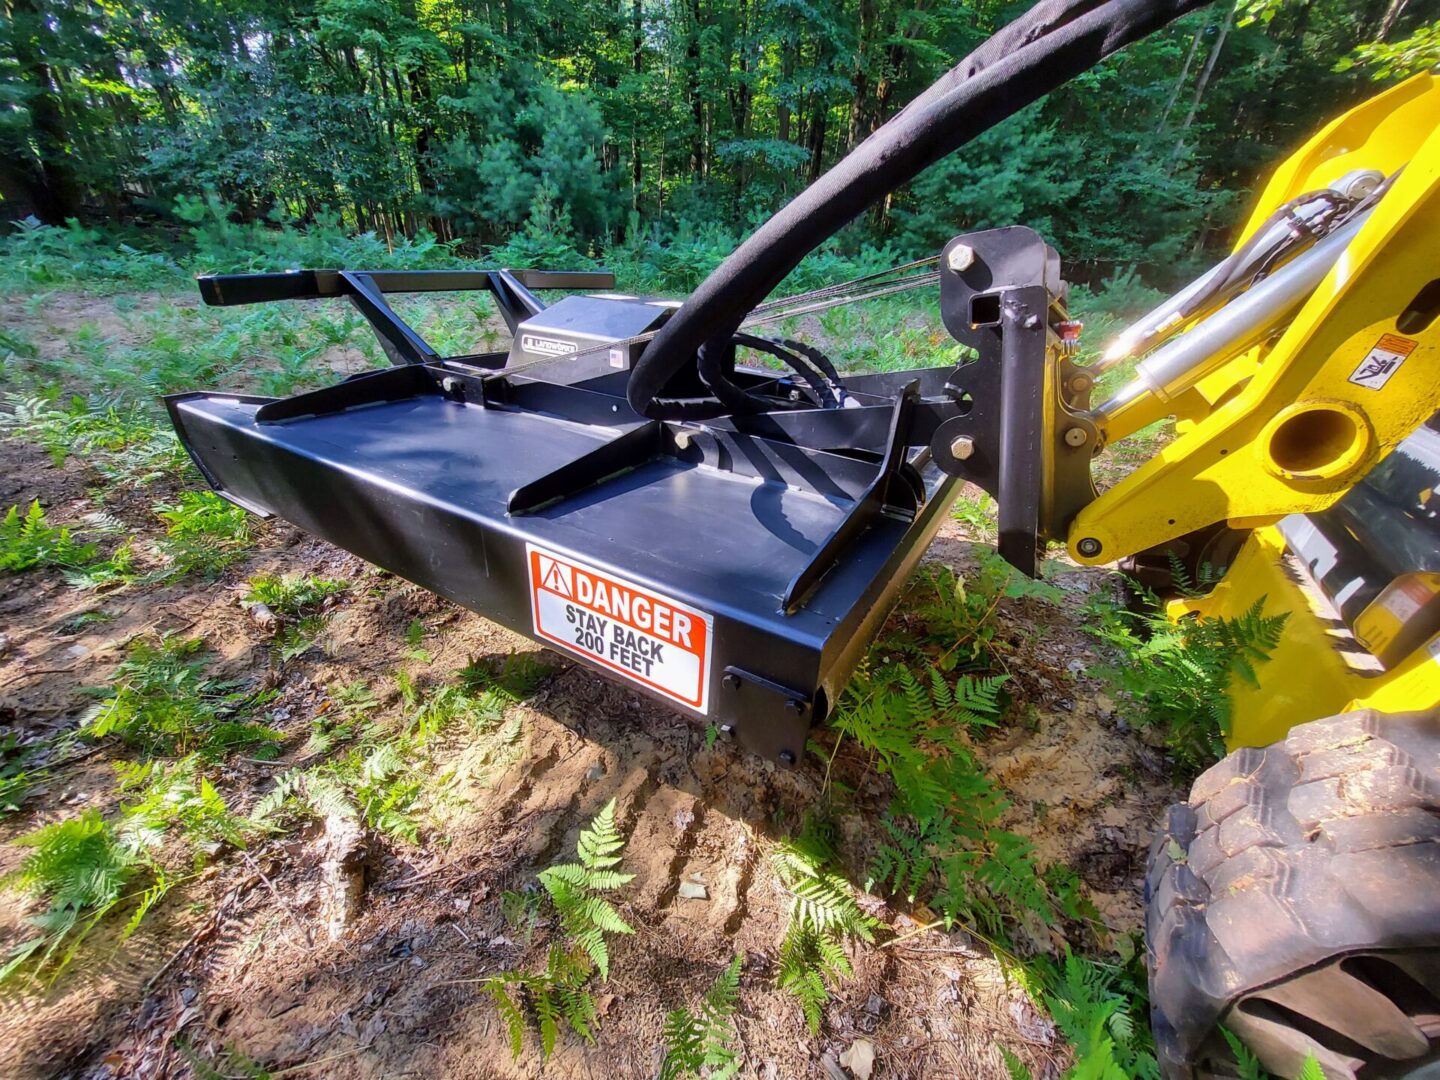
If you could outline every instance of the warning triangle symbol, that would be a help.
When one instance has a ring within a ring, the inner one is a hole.
[[[540,556],[541,582],[542,587],[568,598],[574,598],[571,583],[570,567],[561,565],[554,560]]]

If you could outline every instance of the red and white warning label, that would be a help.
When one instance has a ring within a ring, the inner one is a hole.
[[[690,606],[566,557],[528,543],[526,547],[535,636],[592,660],[693,710],[707,712],[712,617]]]

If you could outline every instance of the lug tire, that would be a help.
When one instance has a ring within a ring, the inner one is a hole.
[[[1396,716],[1364,710],[1296,726],[1281,743],[1233,752],[1195,781],[1189,802],[1172,806],[1151,851],[1146,883],[1147,951],[1153,1026],[1162,1072],[1172,1080],[1239,1075],[1222,1026],[1241,1039],[1269,1071],[1293,1078],[1312,1054],[1331,1080],[1364,1080],[1381,1077],[1440,1077],[1440,711]]]

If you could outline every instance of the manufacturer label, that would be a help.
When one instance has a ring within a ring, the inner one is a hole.
[[[616,369],[623,369],[625,366],[625,352],[623,348],[611,348],[608,350],[610,367]]]
[[[562,355],[571,353],[576,351],[577,347],[574,343],[558,339],[554,339],[530,334],[523,334],[521,338],[521,345],[523,350],[551,355]]]
[[[527,543],[527,557],[535,634],[538,638],[589,659],[676,702],[703,714],[707,711],[712,617],[694,608],[570,558]]]
[[[1347,380],[1351,383],[1375,390],[1381,390],[1416,347],[1416,341],[1394,335],[1386,334],[1381,337]]]

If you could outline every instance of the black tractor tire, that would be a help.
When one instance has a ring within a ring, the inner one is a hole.
[[[1233,752],[1195,781],[1189,802],[1172,806],[1151,851],[1146,883],[1147,952],[1153,1028],[1162,1071],[1170,1080],[1237,1076],[1236,1059],[1221,1029],[1237,1036],[1272,1074],[1294,1078],[1312,1055],[1330,1080],[1389,1077],[1440,1077],[1440,711],[1399,715],[1362,710],[1296,726],[1280,743]]]

